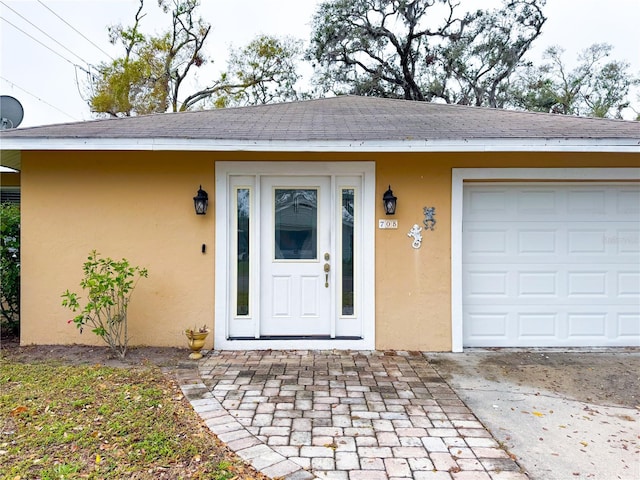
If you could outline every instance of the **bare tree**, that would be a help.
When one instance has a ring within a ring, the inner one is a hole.
[[[131,27],[114,26],[109,28],[110,43],[123,45],[124,54],[110,63],[104,63],[99,66],[97,75],[91,81],[90,105],[94,112],[107,114],[111,116],[125,116],[172,111],[184,111],[205,103],[210,98],[215,106],[260,103],[297,98],[294,85],[299,77],[295,69],[300,56],[300,45],[292,40],[261,36],[239,51],[232,51],[229,63],[225,72],[205,86],[185,95],[183,91],[189,77],[195,69],[204,65],[208,60],[204,48],[212,26],[196,15],[200,0],[158,0],[159,7],[171,17],[171,27],[166,33],[156,36],[143,34],[141,28],[143,17],[144,0],[140,1]]]
[[[511,77],[534,40],[540,35],[542,26],[546,20],[541,10],[546,0],[505,0],[502,7],[494,11],[462,11],[459,2],[452,0],[329,0],[321,4],[313,22],[312,44],[307,56],[321,70],[315,81],[324,92],[361,94],[429,101],[439,99],[449,103],[500,106],[504,103],[503,95]]]
[[[631,105],[628,98],[631,86],[640,84],[640,79],[634,77],[629,71],[629,64],[618,60],[607,61],[612,51],[612,46],[607,44],[594,44],[583,51],[578,57],[578,65],[572,69],[568,68],[563,58],[564,50],[558,46],[548,48],[545,52],[545,63],[540,66],[530,66],[519,78],[513,87],[511,98],[514,106],[529,110],[574,115],[621,118],[623,110]]]

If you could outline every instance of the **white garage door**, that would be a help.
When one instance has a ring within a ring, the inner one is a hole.
[[[474,184],[464,186],[463,241],[463,340],[465,346],[627,346],[640,344],[640,185],[538,183],[534,184]]]

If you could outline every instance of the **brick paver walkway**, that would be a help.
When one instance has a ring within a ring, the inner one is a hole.
[[[302,351],[214,351],[199,362],[198,369],[180,370],[178,376],[184,393],[211,430],[242,458],[269,477],[284,477],[289,480],[305,479],[368,480],[405,479],[428,480],[527,480],[527,476],[430,365],[424,356],[416,352]]]

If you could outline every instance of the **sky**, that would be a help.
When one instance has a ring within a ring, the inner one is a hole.
[[[123,52],[108,42],[107,26],[120,23],[130,25],[138,5],[137,0],[0,0],[0,95],[12,96],[20,101],[24,109],[24,118],[20,127],[96,119],[83,99],[87,65],[96,65],[119,55]],[[640,19],[640,0],[548,0],[544,11],[548,20],[530,55],[533,60],[540,60],[543,50],[552,44],[564,47],[567,61],[575,58],[580,51],[594,43],[611,43],[614,47],[612,58],[630,63],[634,74],[640,76],[640,38],[637,33]],[[311,19],[320,0],[201,0],[200,15],[213,26],[205,50],[215,63],[201,71],[197,80],[200,86],[206,85],[207,76],[223,69],[229,46],[243,47],[259,34],[295,37],[308,43]],[[168,26],[167,19],[159,11],[154,0],[146,0],[148,15],[143,20],[142,29],[147,32],[157,32]],[[480,8],[493,7],[500,4],[500,0],[461,0],[462,4]],[[637,106],[640,102],[635,94],[633,99]],[[635,118],[631,111],[626,118]]]

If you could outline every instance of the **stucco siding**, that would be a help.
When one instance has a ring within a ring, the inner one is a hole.
[[[161,346],[184,345],[183,329],[205,323],[213,327],[213,296],[214,216],[195,216],[192,199],[200,184],[212,195],[214,163],[207,155],[187,155],[168,153],[42,153],[23,154],[22,255],[22,303],[21,340],[23,344],[98,343],[94,334],[87,330],[81,335],[74,326],[66,323],[74,314],[60,306],[62,292],[67,288],[78,291],[84,262],[93,248],[103,255],[119,259],[125,257],[133,264],[149,268],[149,278],[141,280],[134,293],[129,311],[129,332],[132,345],[144,344]],[[201,244],[207,244],[207,254],[201,254]]]
[[[78,291],[84,262],[91,249],[115,258],[125,257],[135,264],[149,268],[149,278],[141,280],[134,294],[129,313],[131,345],[186,346],[183,329],[203,324],[214,327],[214,256],[215,222],[213,205],[216,160],[341,161],[376,161],[376,219],[384,219],[381,197],[390,184],[398,200],[398,230],[376,230],[375,240],[376,256],[376,349],[389,349],[445,351],[451,349],[451,168],[510,167],[529,168],[638,167],[640,154],[532,153],[422,153],[418,154],[360,153],[355,154],[307,153],[101,152],[22,152],[22,344],[100,343],[89,330],[82,334],[66,322],[74,315],[60,305],[60,294],[67,288]],[[424,207],[436,207],[436,230],[423,232],[422,248],[414,250],[407,234],[413,224],[422,225]],[[210,205],[206,216],[195,216],[192,199],[200,185],[209,193]],[[213,347],[211,334],[207,348]]]

